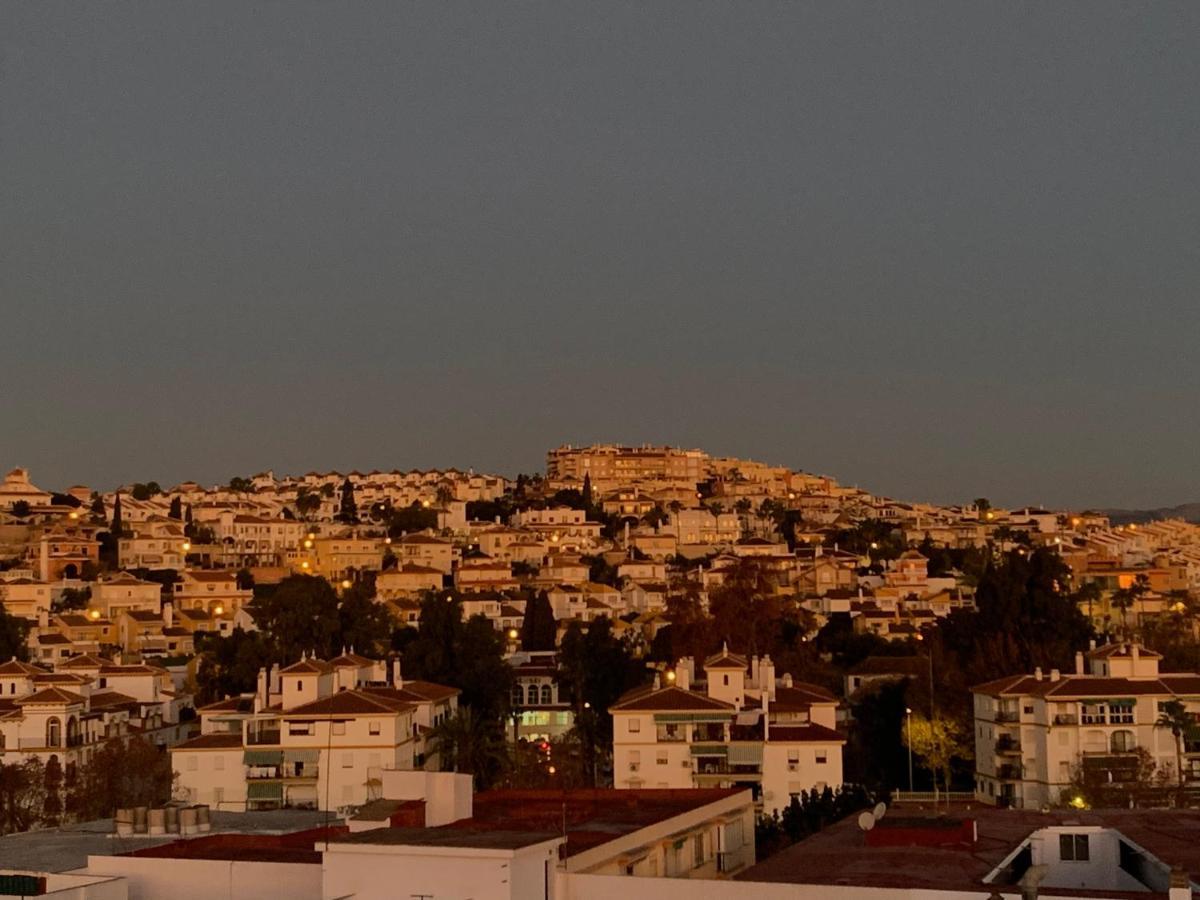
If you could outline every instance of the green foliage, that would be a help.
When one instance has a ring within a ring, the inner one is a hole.
[[[248,632],[236,627],[227,637],[214,634],[202,635],[197,638],[198,661],[196,674],[197,704],[202,705],[227,697],[255,691],[257,675],[261,668],[268,667],[276,660],[267,636],[261,631]]]
[[[841,550],[845,550],[863,556],[868,556],[875,561],[896,559],[907,549],[902,534],[893,524],[878,519],[867,519],[849,528],[837,529],[826,537],[825,543],[827,547],[837,546]]]
[[[21,617],[10,615],[0,603],[0,660],[6,660],[14,657],[20,660],[26,660],[28,655],[26,643],[31,625],[29,621]]]
[[[31,757],[20,763],[0,764],[0,834],[4,834],[27,831],[37,824],[43,812],[44,778],[44,766],[37,757]]]
[[[63,785],[64,775],[62,766],[56,754],[52,754],[48,759],[43,769],[43,800],[42,823],[47,826],[54,827],[60,824],[63,813]]]
[[[278,659],[289,662],[297,660],[305,653],[328,657],[336,645],[338,634],[338,599],[333,589],[323,577],[305,575],[293,575],[282,580],[270,596],[254,599],[252,613],[258,627],[269,635]]]
[[[114,501],[112,522],[110,524],[110,533],[117,539],[121,538],[124,534],[121,504],[121,494],[117,493]]]
[[[618,581],[617,567],[608,563],[602,555],[582,556],[581,561],[587,563],[589,567],[589,580],[594,583],[616,586]]]
[[[359,519],[354,487],[350,479],[346,478],[341,486],[339,511],[336,517],[338,521],[349,524],[357,523]]]
[[[355,652],[374,658],[383,658],[390,648],[393,619],[387,608],[373,599],[374,593],[367,583],[359,582],[344,593],[338,612],[340,642],[343,647],[353,648]]]
[[[172,498],[169,508],[168,517],[182,522],[183,514],[182,499],[178,494]]]
[[[547,593],[543,590],[527,600],[521,631],[521,646],[524,651],[547,651],[555,649],[557,634],[557,625]]]
[[[171,767],[169,754],[165,750],[142,738],[134,736],[126,740],[107,741],[96,751],[87,765],[80,770],[79,815],[82,820],[111,817],[117,808],[161,805],[170,799],[174,777]]]
[[[57,492],[53,492],[51,498],[51,504],[55,506],[65,506],[74,508],[78,508],[82,506],[81,501],[73,495]]]
[[[794,795],[782,814],[762,815],[757,819],[755,831],[756,861],[761,861],[789,846],[858,811],[872,808],[877,802],[886,802],[889,798],[886,793],[873,793],[861,786],[846,784],[834,789],[828,786],[823,790],[802,791]]]
[[[18,500],[13,502],[10,508],[12,515],[18,518],[24,518],[30,516],[31,512],[30,504],[24,500]]]
[[[934,787],[937,783],[936,775],[940,773],[943,777],[943,787],[949,791],[954,760],[969,759],[971,754],[969,743],[970,732],[964,729],[960,721],[944,716],[938,716],[931,719],[918,713],[914,713],[902,733],[904,744],[923,760],[927,769],[934,774]]]
[[[250,478],[239,477],[233,477],[228,484],[228,490],[237,493],[248,493],[253,491],[253,484]]]
[[[99,492],[93,492],[91,501],[90,510],[91,515],[94,521],[99,522],[107,522],[107,514],[104,502],[103,497]]]
[[[311,492],[307,487],[298,487],[295,502],[296,513],[303,519],[306,519],[320,508],[322,500],[319,494]]]
[[[91,597],[90,587],[78,588],[65,588],[52,603],[51,612],[56,613],[86,609]]]
[[[498,729],[495,722],[477,713],[469,706],[460,706],[457,711],[434,728],[430,737],[431,747],[439,756],[442,770],[473,774],[475,790],[486,790],[497,781],[507,762],[507,751],[502,730]]]
[[[157,482],[152,481],[147,483],[136,483],[131,487],[130,493],[134,500],[143,501],[148,500],[162,492],[160,487]]]
[[[433,509],[423,507],[420,503],[414,502],[411,506],[392,509],[387,522],[388,534],[394,540],[399,538],[405,534],[410,534],[437,528],[437,514]]]

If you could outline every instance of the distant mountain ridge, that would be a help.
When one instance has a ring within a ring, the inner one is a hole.
[[[1098,511],[1110,517],[1113,524],[1121,524],[1142,523],[1158,519],[1182,519],[1187,521],[1200,523],[1200,502],[1193,502],[1170,507],[1166,507],[1154,509],[1103,509]]]

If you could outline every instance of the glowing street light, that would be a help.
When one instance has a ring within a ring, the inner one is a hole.
[[[219,604],[215,606],[213,611],[215,615],[219,615],[223,614],[224,610],[223,605]]]
[[[99,610],[94,609],[89,612],[89,617],[93,620],[97,620],[100,618],[100,614]]]
[[[511,628],[508,632],[508,636],[510,640],[515,640],[519,637],[519,633],[516,628]]]
[[[191,545],[190,541],[184,541],[181,546],[182,549],[185,553],[190,551]]]
[[[349,590],[352,586],[352,581],[349,579],[343,579],[341,585],[344,590]]]

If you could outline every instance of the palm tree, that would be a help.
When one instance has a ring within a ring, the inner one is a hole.
[[[1101,592],[1097,582],[1091,581],[1082,585],[1077,592],[1076,597],[1076,603],[1087,602],[1087,614],[1090,623],[1093,619],[1093,612],[1095,603],[1101,599]]]
[[[1183,748],[1183,739],[1186,735],[1195,725],[1195,721],[1180,700],[1175,699],[1162,703],[1159,716],[1155,723],[1156,727],[1169,729],[1175,739],[1178,785],[1183,788],[1183,768],[1182,764]]]
[[[1121,612],[1122,630],[1127,632],[1127,610],[1133,605],[1135,597],[1131,588],[1120,588],[1112,592],[1110,599],[1110,604]]]
[[[503,733],[496,728],[496,724],[474,714],[470,708],[463,706],[432,729],[429,746],[439,755],[442,770],[471,774],[475,776],[476,788],[489,786],[504,764],[506,757]]]

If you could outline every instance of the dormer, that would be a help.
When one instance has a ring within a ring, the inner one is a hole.
[[[1101,677],[1151,679],[1158,677],[1161,655],[1134,642],[1111,643],[1089,651],[1087,655],[1092,676]]]
[[[729,652],[726,644],[721,652],[706,659],[704,666],[707,682],[707,692],[709,697],[731,704],[740,710],[745,703],[745,682],[748,663],[744,657]]]

